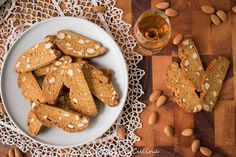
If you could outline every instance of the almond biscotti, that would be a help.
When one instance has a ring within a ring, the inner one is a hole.
[[[223,81],[225,78],[230,63],[229,60],[223,57],[219,57],[211,62],[208,66],[203,76],[202,83],[202,88],[203,92],[201,95],[201,99],[203,102],[203,110],[208,111],[213,111],[213,109],[217,100],[218,96],[222,86]]]
[[[100,43],[96,41],[92,40],[80,35],[67,30],[62,30],[57,32],[57,38],[55,41],[56,44],[61,51],[66,54],[74,57],[85,58],[90,58],[98,56],[103,54],[106,52],[106,48],[102,47]]]
[[[90,118],[81,114],[76,112],[68,111],[64,109],[58,107],[46,105],[44,104],[38,104],[33,110],[33,111],[35,115],[39,120],[41,122],[46,126],[51,127],[55,125],[56,126],[68,132],[78,132],[82,131],[87,128],[89,124]]]
[[[64,76],[64,85],[70,89],[69,95],[69,99],[70,99],[73,106],[78,112],[82,113],[91,117],[95,116],[97,114],[97,110],[96,105],[94,101],[93,97],[90,91],[89,87],[85,78],[83,72],[79,63],[75,62],[76,63],[70,63],[66,68]]]
[[[40,103],[44,102],[43,100],[43,96],[41,88],[38,83],[34,76],[31,72],[27,72],[29,73],[20,73],[18,76],[18,85],[22,92],[22,94],[26,100],[27,99],[30,103]]]
[[[194,85],[197,91],[201,92],[201,84],[202,76],[204,71],[200,57],[197,49],[193,41],[190,37],[185,37],[179,45],[178,48],[178,53],[180,60],[181,58],[181,63],[180,65],[182,69],[187,75],[188,77]]]
[[[39,134],[39,133],[42,129],[43,128],[43,124],[37,119],[35,115],[32,111],[31,109],[28,114],[27,121],[27,126],[29,131],[32,136],[35,136]]]
[[[91,65],[84,61],[77,59],[77,61],[82,67],[83,72],[86,80],[91,91],[91,93],[104,103],[112,107],[117,105],[119,101],[119,95],[117,91],[109,78],[104,75],[103,71],[100,70]]]
[[[196,93],[195,90],[195,88],[189,80],[176,62],[173,62],[168,68],[166,76],[166,81],[167,87],[173,91],[174,92],[174,96],[176,101],[180,107],[189,112],[198,112],[202,110],[202,107],[200,99]]]
[[[21,73],[26,72],[32,71],[45,66],[49,64],[54,62],[60,57],[61,53],[60,51],[53,48],[53,43],[49,42],[46,43],[44,42],[30,48],[24,52],[24,54],[19,57],[15,65],[15,72]]]
[[[49,71],[44,79],[42,87],[43,97],[44,101],[48,103],[49,104],[54,104],[57,102],[58,98],[61,93],[64,83],[63,83],[65,67],[68,64],[72,62],[72,58],[69,56],[62,56],[59,60],[54,63],[51,66]]]

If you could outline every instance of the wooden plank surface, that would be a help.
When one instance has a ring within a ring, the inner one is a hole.
[[[172,100],[172,93],[166,87],[164,82],[166,67],[174,60],[176,60],[176,47],[170,44],[163,51],[156,55],[150,57],[144,57],[143,61],[138,66],[145,70],[146,74],[141,82],[145,93],[140,100],[148,105],[140,117],[144,127],[136,131],[136,134],[141,137],[141,141],[135,143],[136,150],[159,150],[159,154],[137,154],[133,156],[142,157],[202,157],[201,153],[192,154],[189,147],[193,138],[199,138],[202,144],[214,150],[213,157],[236,157],[236,106],[235,102],[236,92],[236,79],[233,78],[236,73],[236,14],[231,13],[230,8],[236,4],[236,0],[171,0],[171,6],[179,11],[178,17],[171,18],[172,30],[172,34],[180,33],[191,34],[195,42],[205,66],[213,59],[220,55],[224,56],[231,60],[230,68],[219,99],[216,109],[214,113],[208,113],[204,112],[192,115],[187,113],[178,107]],[[133,24],[143,11],[153,8],[156,4],[163,0],[117,0],[117,7],[123,9],[124,13],[123,19],[127,22]],[[228,21],[217,27],[211,24],[209,16],[201,13],[200,6],[205,4],[212,4],[215,8],[227,11]],[[154,104],[149,103],[148,98],[153,89],[162,89],[168,97],[166,105],[160,108],[156,108]],[[159,112],[160,119],[156,125],[148,125],[147,122],[149,114],[154,111]],[[173,125],[177,135],[173,138],[166,137],[163,132],[164,125]],[[181,131],[187,127],[193,127],[196,135],[187,138],[180,136]],[[0,145],[0,157],[7,153],[9,146]],[[136,52],[141,52],[137,48]],[[31,155],[27,152],[27,157]]]

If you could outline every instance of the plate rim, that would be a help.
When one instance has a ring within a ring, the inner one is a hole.
[[[1,77],[0,78],[0,95],[2,99],[2,103],[5,111],[9,118],[16,127],[19,132],[33,141],[46,146],[62,149],[60,148],[71,148],[75,147],[80,146],[94,142],[99,138],[108,130],[112,127],[122,113],[124,106],[125,106],[128,94],[129,83],[128,70],[128,66],[125,59],[123,54],[120,48],[116,42],[111,35],[98,25],[82,17],[62,16],[64,17],[54,17],[46,19],[34,24],[28,29],[18,37],[12,46],[7,52],[7,54],[3,57],[2,68],[0,72]],[[15,45],[27,32],[32,30],[35,27],[46,22],[60,19],[64,19],[64,18],[76,20],[81,20],[88,23],[88,24],[92,25],[98,29],[98,31],[103,32],[107,37],[111,39],[111,41],[115,47],[119,50],[120,58],[124,64],[121,65],[124,67],[125,79],[125,91],[121,91],[124,98],[124,102],[121,104],[122,106],[119,111],[114,121],[101,135],[92,137],[89,141],[78,144],[74,144],[70,145],[66,144],[62,146],[63,145],[55,145],[43,142],[36,139],[32,136],[29,135],[18,126],[15,122],[12,117],[9,113],[5,104],[5,99],[2,94],[4,90],[2,87],[3,81],[3,72],[6,66],[6,61],[9,55],[11,50],[13,49]]]

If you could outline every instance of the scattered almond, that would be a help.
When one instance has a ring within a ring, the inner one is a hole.
[[[157,122],[158,114],[157,112],[153,112],[149,115],[148,124],[150,125],[155,124]]]
[[[225,22],[227,20],[227,16],[225,12],[222,10],[218,10],[216,13],[216,14],[219,18],[221,21]]]
[[[94,8],[93,6],[93,11],[100,13],[104,13],[106,10],[107,9],[103,6],[95,6]]]
[[[211,156],[212,154],[212,152],[209,148],[205,147],[200,147],[200,151],[203,155],[207,156]]]
[[[159,3],[155,6],[155,7],[159,9],[166,9],[170,6],[169,2],[161,2]]]
[[[156,106],[159,107],[163,105],[166,101],[167,97],[163,95],[162,95],[157,99],[156,104]]]
[[[174,37],[173,42],[174,43],[172,44],[177,45],[182,41],[183,37],[183,35],[182,34],[178,34]]]
[[[120,126],[117,131],[117,135],[119,139],[125,139],[126,133],[126,131],[124,127]]]
[[[233,7],[232,8],[232,12],[236,14],[236,6],[235,6]]]
[[[8,154],[9,157],[15,157],[14,154],[14,150],[13,149],[9,149]]]
[[[23,155],[21,151],[17,148],[14,149],[15,157],[23,157]]]
[[[220,19],[214,14],[213,15],[212,13],[211,18],[212,23],[216,25],[217,26],[221,23]]]
[[[3,157],[10,157],[8,155],[4,155]]]
[[[169,8],[165,10],[165,14],[170,17],[174,17],[178,15],[178,13],[175,9],[171,8]]]
[[[204,13],[208,14],[211,14],[215,12],[215,10],[212,6],[208,5],[203,5],[202,7],[201,5],[201,9]]]
[[[193,133],[193,129],[187,128],[189,129],[184,129],[181,134],[184,136],[191,136]]]
[[[161,94],[161,90],[157,90],[153,91],[154,92],[150,95],[149,100],[150,102],[154,102],[157,101],[157,100]]]
[[[174,135],[174,130],[172,126],[169,125],[164,127],[164,131],[165,135],[169,137],[173,137]]]
[[[191,149],[193,153],[195,153],[199,150],[200,144],[200,140],[196,139],[192,142]]]
[[[2,103],[0,101],[0,113],[3,114],[5,113],[5,111]]]

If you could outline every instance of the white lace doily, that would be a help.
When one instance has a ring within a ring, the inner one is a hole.
[[[137,45],[133,38],[129,33],[131,25],[128,24],[122,21],[122,10],[115,7],[115,0],[102,0],[97,2],[96,0],[79,0],[81,1],[70,0],[7,0],[4,5],[0,9],[0,64],[1,66],[4,57],[15,41],[21,34],[35,23],[47,18],[58,16],[72,16],[85,18],[97,24],[107,31],[115,40],[119,45],[127,62],[129,71],[129,86],[128,95],[125,106],[122,113],[114,125],[100,138],[88,144],[71,148],[60,149],[43,145],[21,134],[16,127],[10,120],[7,115],[1,116],[0,119],[0,139],[3,144],[12,145],[16,145],[24,152],[28,151],[34,156],[48,156],[63,156],[67,157],[72,156],[122,156],[127,157],[132,155],[133,147],[133,143],[139,140],[139,137],[134,134],[135,130],[141,127],[139,115],[142,111],[145,105],[138,101],[138,98],[143,94],[142,87],[139,82],[145,72],[137,67],[137,65],[142,58],[142,56],[133,52],[133,48]],[[123,140],[119,140],[116,134],[116,129],[121,125],[126,128],[127,134],[126,138]],[[91,8],[97,5],[101,5],[106,7],[107,11],[102,14],[95,13]]]

